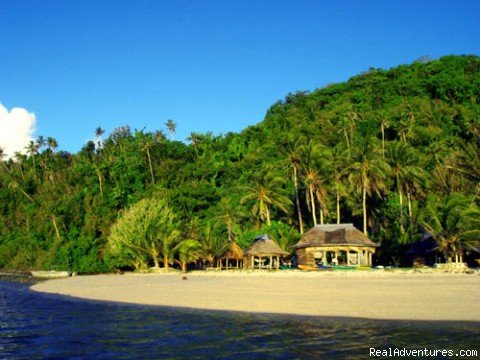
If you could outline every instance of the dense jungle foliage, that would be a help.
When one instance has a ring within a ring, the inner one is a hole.
[[[193,261],[209,262],[224,250],[228,241],[236,241],[242,247],[248,246],[256,234],[269,233],[286,251],[314,224],[352,222],[381,246],[375,261],[382,264],[402,263],[407,245],[415,242],[426,229],[438,238],[439,248],[448,255],[479,247],[480,209],[480,58],[476,56],[448,56],[437,60],[424,59],[388,70],[371,69],[343,83],[331,84],[311,92],[291,93],[268,109],[264,121],[241,132],[221,135],[192,133],[187,144],[174,140],[175,124],[171,119],[165,129],[153,133],[123,127],[113,130],[107,138],[100,127],[96,130],[97,141],[89,141],[76,155],[58,149],[57,140],[41,136],[31,142],[25,155],[18,153],[13,160],[3,157],[0,166],[0,268],[30,269],[67,269],[85,273],[112,271],[121,266],[139,268],[176,261],[183,266]],[[152,226],[132,232],[128,226],[113,225],[121,215],[128,221],[148,218],[148,212],[157,207],[161,218],[152,217]],[[134,235],[144,231],[145,236],[136,244],[144,249],[137,251],[116,240],[120,230]],[[153,245],[139,244],[146,239]]]

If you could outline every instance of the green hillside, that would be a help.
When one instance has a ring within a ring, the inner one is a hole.
[[[116,129],[104,141],[88,142],[80,152],[72,154],[59,150],[55,139],[40,137],[28,147],[28,155],[18,154],[15,160],[4,159],[0,168],[0,267],[24,269],[66,269],[86,273],[112,271],[117,267],[153,267],[156,257],[165,263],[208,262],[224,250],[229,239],[246,248],[256,234],[268,232],[288,252],[301,234],[316,223],[352,222],[381,247],[376,260],[381,264],[402,263],[405,248],[427,230],[438,237],[440,249],[450,256],[459,251],[478,248],[480,239],[480,58],[476,56],[448,56],[437,60],[428,59],[388,70],[371,69],[343,83],[329,85],[314,91],[290,94],[269,108],[263,121],[242,131],[219,136],[192,133],[188,144],[169,140],[163,131],[148,133],[124,127]],[[145,221],[156,208],[164,218],[155,217],[149,228],[134,227]],[[111,228],[121,213],[135,225]],[[129,235],[136,247],[121,242],[121,230],[134,231]],[[170,123],[167,130],[174,131],[175,125]],[[144,198],[157,200],[139,202]]]

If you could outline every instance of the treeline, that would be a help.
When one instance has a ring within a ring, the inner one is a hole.
[[[68,269],[84,273],[110,271],[117,266],[154,266],[154,258],[145,256],[133,263],[129,257],[112,252],[111,228],[122,212],[143,199],[158,199],[173,212],[176,237],[169,246],[169,258],[183,259],[182,263],[197,260],[210,261],[233,240],[245,248],[258,233],[268,232],[289,252],[302,233],[315,224],[352,222],[382,246],[376,260],[383,264],[402,263],[405,249],[426,230],[436,236],[441,250],[449,257],[463,250],[472,251],[479,247],[480,211],[480,58],[476,56],[450,56],[435,60],[421,61],[387,70],[371,69],[341,84],[333,84],[314,91],[290,94],[269,109],[264,121],[241,132],[219,135],[191,133],[187,144],[172,140],[175,129],[174,121],[167,122],[165,131],[146,132],[123,127],[114,130],[104,139],[102,128],[96,130],[97,140],[88,142],[77,155],[59,150],[55,139],[40,137],[29,145],[27,155],[17,154],[15,159],[3,159],[0,172],[0,267],[21,268]],[[178,243],[189,241],[189,256]]]

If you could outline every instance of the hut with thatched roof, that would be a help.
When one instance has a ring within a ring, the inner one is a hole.
[[[280,265],[280,258],[290,255],[287,252],[283,251],[275,241],[267,235],[260,235],[254,239],[253,243],[245,250],[246,262],[246,266],[252,269],[279,269]]]
[[[303,265],[316,266],[317,263],[328,264],[354,266],[372,266],[372,256],[375,252],[378,245],[373,242],[351,224],[334,224],[330,225],[317,225],[304,234],[300,241],[294,246],[296,252],[298,264]]]
[[[226,249],[224,253],[220,256],[216,258],[216,265],[217,269],[236,269],[243,268],[244,264],[244,253],[241,247],[234,241],[229,241]]]

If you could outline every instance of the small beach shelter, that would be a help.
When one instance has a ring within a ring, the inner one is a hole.
[[[221,256],[217,257],[216,261],[217,269],[236,269],[243,268],[244,253],[241,247],[234,241],[230,240],[225,251]]]
[[[329,264],[353,266],[372,266],[372,256],[375,252],[378,245],[373,242],[352,224],[330,224],[328,225],[317,225],[304,234],[298,243],[292,247],[296,250],[298,264],[303,265],[316,266],[317,262],[321,262],[325,265]]]
[[[248,267],[252,269],[279,269],[280,265],[280,258],[290,255],[287,252],[283,251],[277,243],[271,238],[265,234],[256,237],[251,245],[246,249],[245,253],[247,260],[246,262]]]

